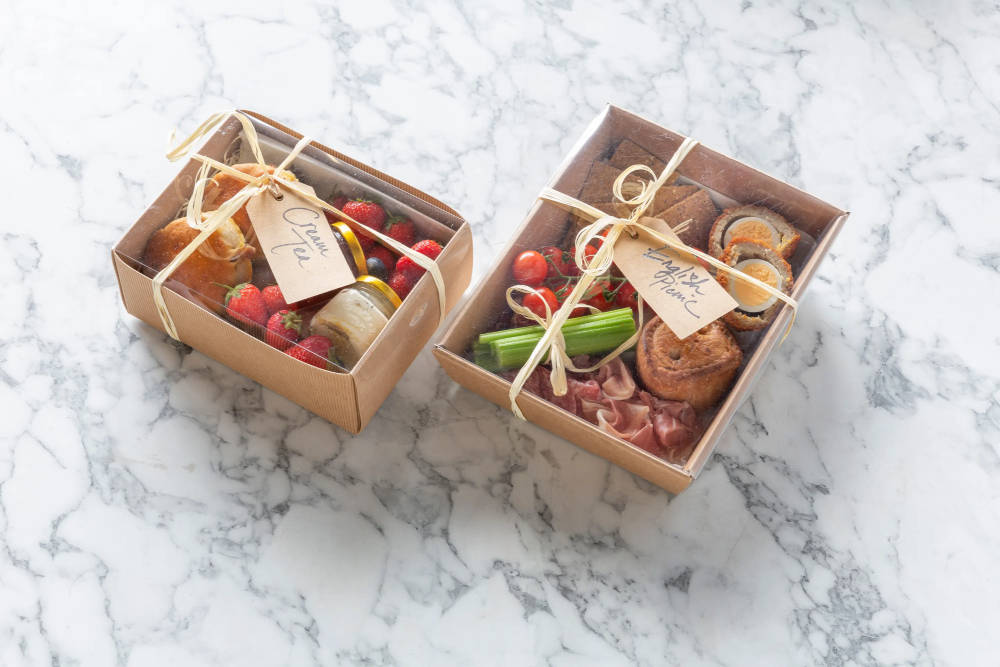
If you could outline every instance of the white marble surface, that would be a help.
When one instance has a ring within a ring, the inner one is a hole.
[[[0,664],[92,665],[568,664],[997,664],[992,632],[1000,623],[1000,318],[996,309],[1000,283],[1000,10],[991,2],[841,3],[755,2],[723,3],[428,3],[369,0],[327,8],[323,3],[48,3],[8,0],[0,5],[0,314]],[[583,127],[607,101],[634,110],[854,211],[812,288],[797,323],[694,487],[675,498],[452,385],[425,350],[364,434],[353,437],[129,317],[120,306],[108,249],[175,171],[161,156],[169,128],[190,129],[209,112],[235,105],[261,110],[442,197],[473,222],[480,276]]]

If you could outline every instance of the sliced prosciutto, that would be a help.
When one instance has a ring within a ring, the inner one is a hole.
[[[601,430],[672,462],[683,462],[689,454],[697,438],[697,417],[693,408],[686,402],[661,399],[639,389],[627,365],[617,358],[593,373],[567,373],[567,392],[565,396],[555,396],[551,383],[549,368],[537,367],[525,382],[524,389],[598,426]],[[583,357],[572,359],[578,368],[590,365],[590,359]],[[516,373],[510,372],[503,374],[511,380]]]

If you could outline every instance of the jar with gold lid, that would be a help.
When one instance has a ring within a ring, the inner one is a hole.
[[[331,225],[334,235],[343,254],[347,260],[352,271],[356,277],[366,274],[366,258],[360,242],[357,236],[350,226],[343,222],[333,222]]]
[[[401,302],[395,292],[383,281],[369,275],[361,275],[356,282],[341,289],[314,315],[310,323],[310,335],[322,335],[331,341],[331,352],[348,371],[355,365],[384,327]]]

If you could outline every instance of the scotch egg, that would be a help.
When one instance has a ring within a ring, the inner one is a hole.
[[[721,261],[739,271],[787,295],[791,290],[793,279],[791,267],[774,249],[756,239],[737,237],[731,241],[722,254]],[[744,280],[720,270],[716,275],[718,281],[737,302],[738,307],[724,316],[724,321],[735,330],[750,331],[764,328],[773,320],[782,302],[774,295]]]
[[[792,255],[801,237],[800,233],[786,221],[784,217],[773,211],[759,206],[740,206],[725,210],[714,222],[709,237],[709,253],[716,258],[721,258],[724,249],[730,245],[734,239],[745,238],[760,242],[775,250],[785,259]]]

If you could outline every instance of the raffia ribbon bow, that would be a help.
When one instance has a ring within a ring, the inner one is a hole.
[[[525,419],[516,401],[529,376],[548,353],[551,360],[550,378],[554,394],[562,397],[567,391],[566,371],[589,372],[599,369],[636,344],[643,328],[643,300],[637,293],[639,323],[635,334],[591,367],[577,368],[566,353],[562,327],[596,278],[608,271],[614,259],[614,246],[623,232],[636,236],[640,231],[673,250],[697,258],[730,275],[774,296],[790,306],[794,310],[785,338],[794,322],[796,301],[779,290],[673,238],[667,236],[639,222],[660,189],[698,142],[690,137],[684,139],[659,176],[648,166],[640,164],[630,165],[616,178],[612,190],[615,199],[633,208],[627,218],[611,216],[581,201],[550,188],[543,189],[538,197],[593,221],[578,232],[575,239],[575,260],[581,271],[580,278],[559,309],[553,315],[546,304],[547,317],[529,316],[545,328],[545,332],[512,382],[509,395],[512,412],[519,418]],[[653,177],[653,181],[642,181],[640,191],[627,199],[623,193],[623,187],[628,177],[642,171]],[[514,294],[537,291],[531,286],[516,285],[507,290],[507,302],[514,311],[523,314],[530,311],[515,301]],[[595,239],[601,242],[597,252],[589,260],[585,253],[586,246]],[[686,221],[673,229],[678,231],[691,221]]]
[[[166,332],[174,339],[181,341],[164,299],[163,286],[170,275],[217,230],[222,223],[233,215],[251,198],[265,191],[279,200],[282,196],[282,189],[288,190],[321,209],[335,214],[356,232],[372,237],[401,255],[407,256],[431,275],[437,289],[439,304],[439,318],[443,320],[445,313],[446,297],[443,277],[436,263],[425,255],[417,252],[388,236],[361,224],[337,208],[301,188],[300,184],[285,177],[285,170],[311,141],[309,137],[301,138],[272,173],[268,173],[255,128],[247,116],[235,110],[214,113],[190,135],[167,152],[167,158],[172,162],[188,156],[202,163],[197,175],[192,194],[188,201],[186,215],[188,224],[202,231],[165,267],[153,277],[153,299]],[[265,170],[263,175],[254,177],[235,169],[228,165],[198,153],[191,153],[193,145],[231,117],[236,118],[242,125],[243,137],[258,164]],[[212,169],[225,173],[246,183],[244,187],[217,209],[207,213],[203,212],[204,193]]]

